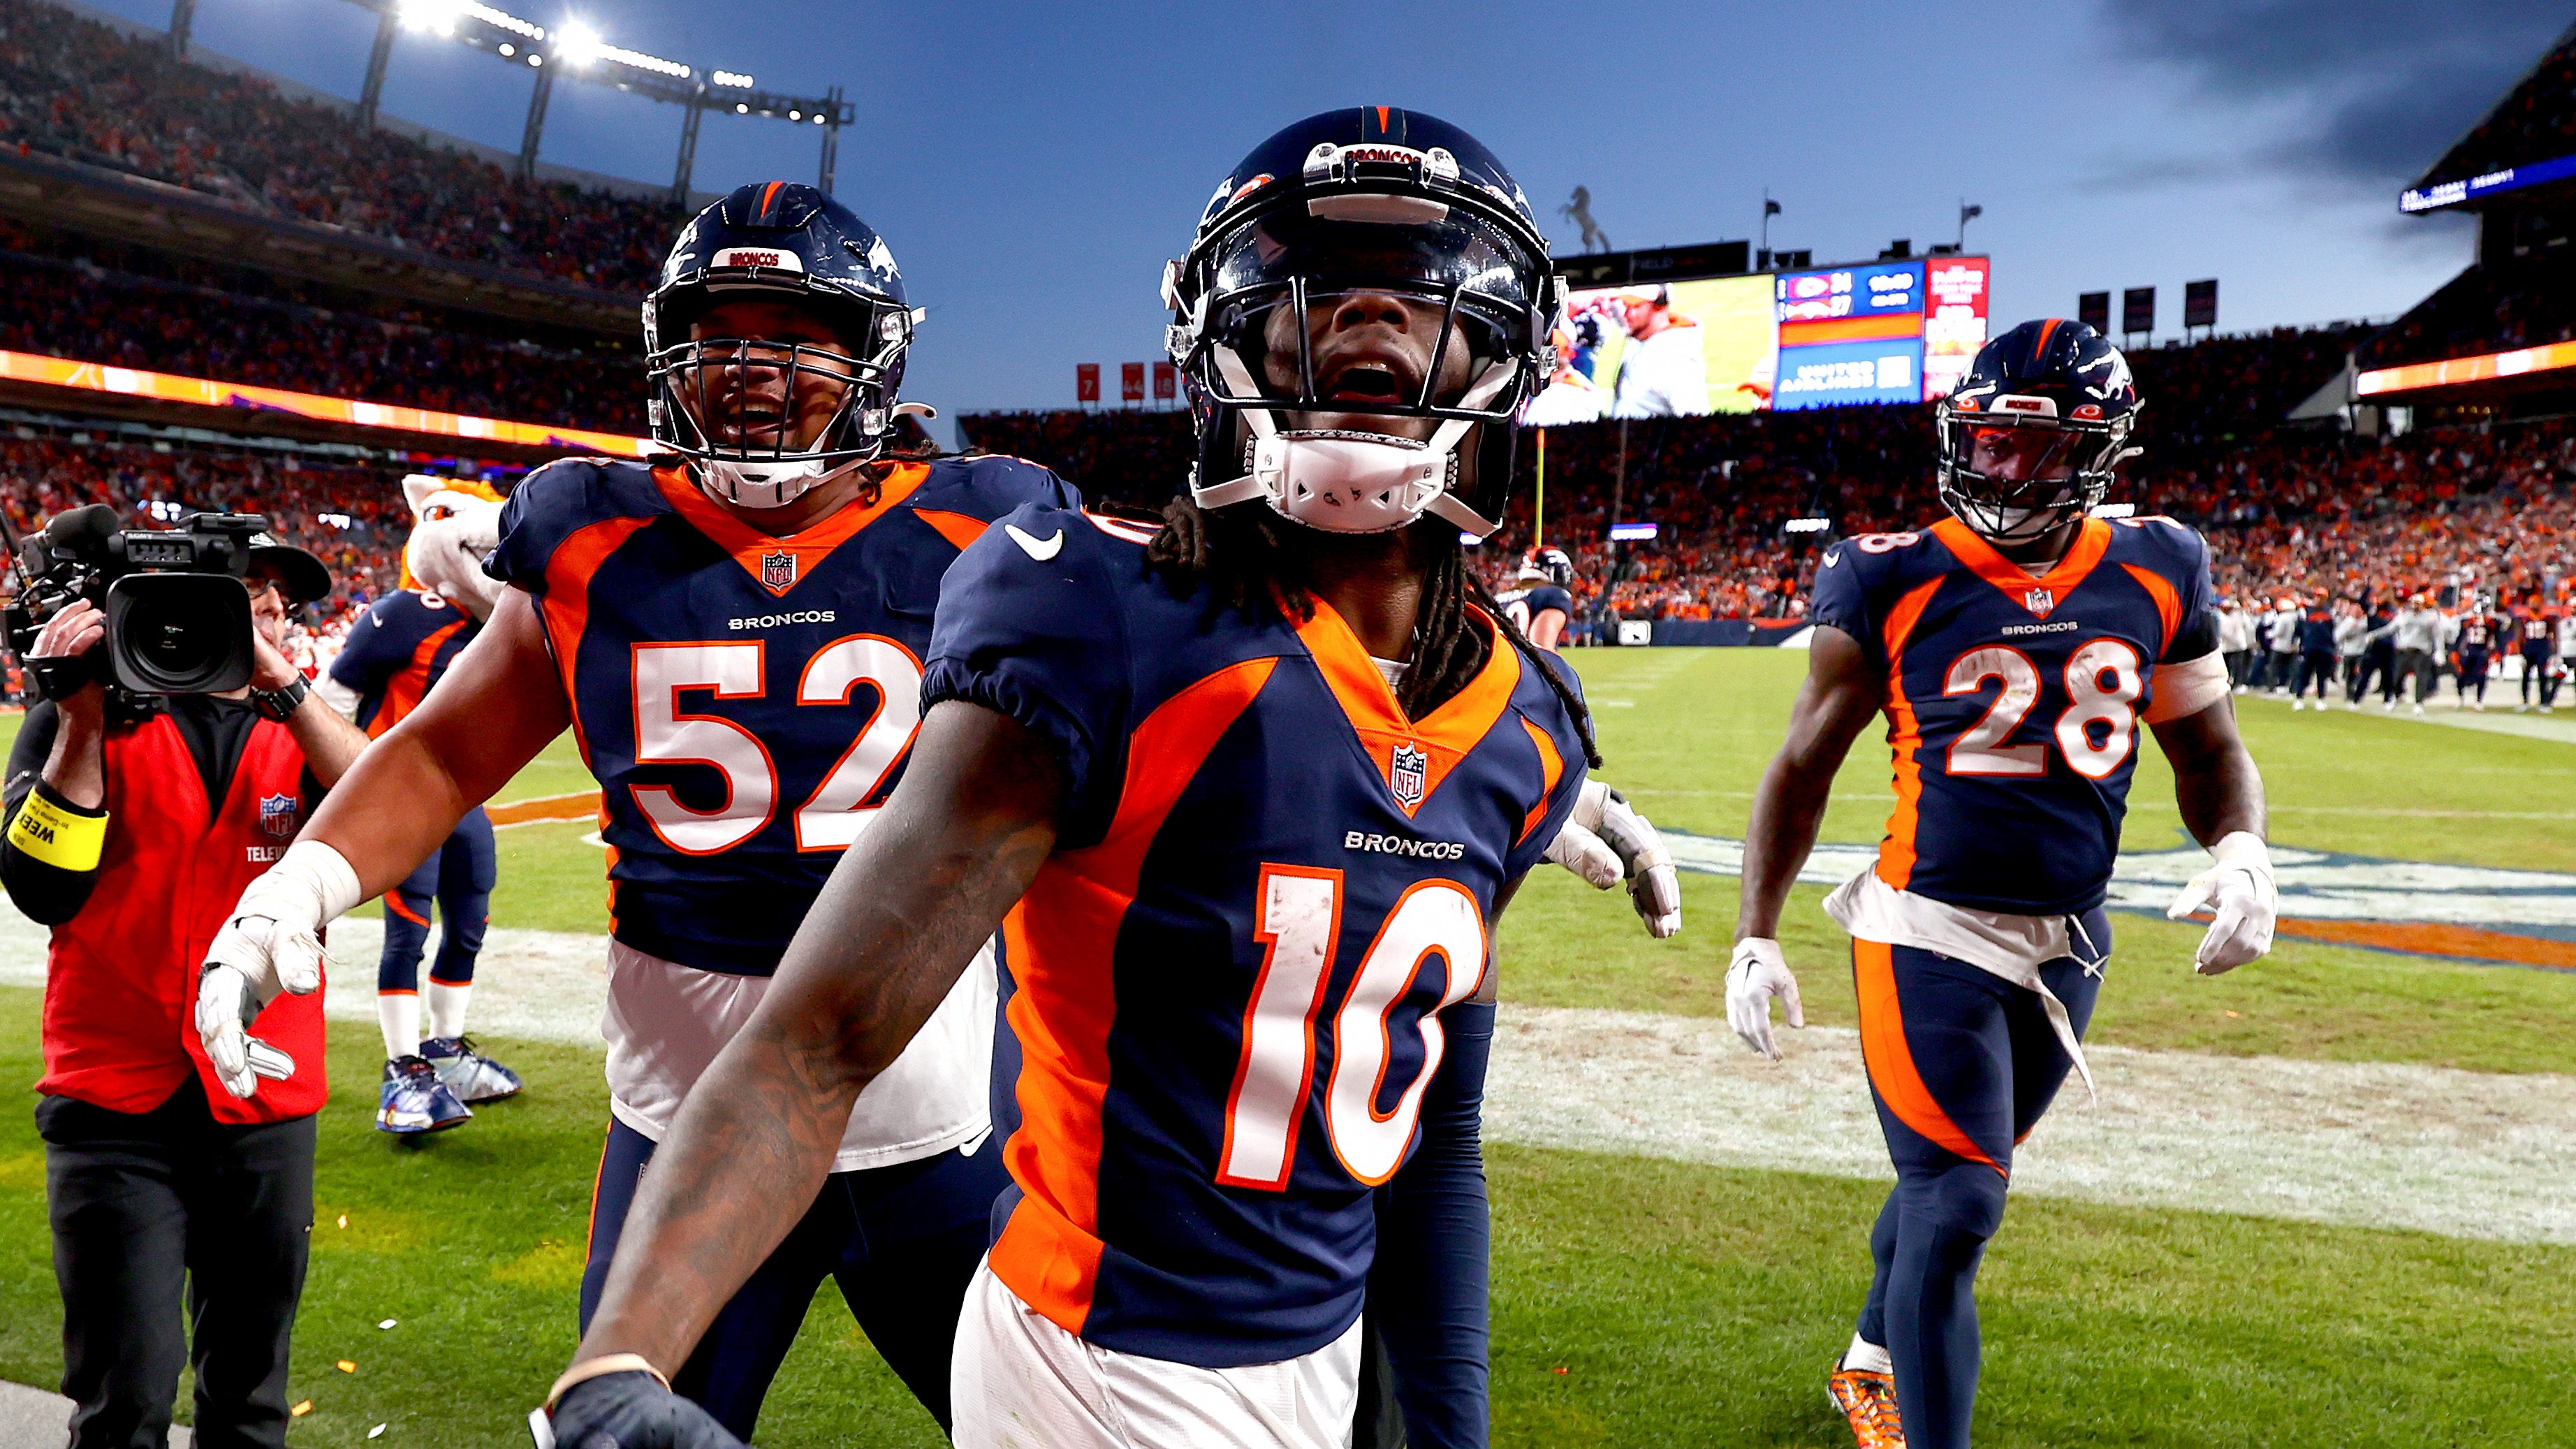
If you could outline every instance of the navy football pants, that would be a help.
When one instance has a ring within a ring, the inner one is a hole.
[[[955,1150],[906,1164],[830,1175],[810,1211],[716,1317],[672,1386],[705,1408],[739,1439],[750,1440],[767,1389],[801,1329],[816,1291],[827,1276],[833,1279],[870,1342],[945,1431],[950,1426],[950,1356],[963,1295],[988,1245],[990,1207],[1008,1180],[1001,1160],[1003,1136],[996,1132],[970,1156]],[[655,1144],[625,1124],[612,1120],[595,1191],[589,1251],[580,1294],[580,1325],[585,1332],[594,1314],[635,1192]]]
[[[2001,1223],[2013,1150],[2048,1107],[2073,1065],[2047,1020],[2039,995],[1968,963],[1910,947],[1854,941],[1854,961],[1864,1056],[1880,1121],[1899,1179],[1871,1233],[1874,1279],[1858,1325],[1859,1337],[1890,1350],[1901,1420],[1910,1449],[1957,1449],[1968,1444],[1981,1345],[1972,1288],[1984,1247]],[[2071,957],[2043,965],[2040,976],[2064,1004],[2079,1038],[2093,1010],[2100,979]],[[2082,918],[2087,960],[2110,950],[2109,921],[2099,908]]]
[[[488,815],[479,807],[467,812],[440,849],[384,898],[385,937],[379,965],[379,993],[417,993],[418,973],[431,925],[433,908],[445,927],[440,948],[430,972],[432,980],[445,985],[470,984],[487,928],[489,899],[497,880],[495,836]]]

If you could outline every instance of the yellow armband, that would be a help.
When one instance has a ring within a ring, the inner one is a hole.
[[[86,814],[48,797],[47,789],[41,785],[29,793],[10,823],[6,840],[23,854],[58,869],[86,873],[98,869],[109,816],[104,812]]]

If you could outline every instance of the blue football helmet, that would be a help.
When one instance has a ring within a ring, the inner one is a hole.
[[[880,453],[893,431],[905,355],[920,314],[908,307],[896,262],[883,239],[849,209],[809,185],[773,181],[743,186],[695,217],[676,239],[642,311],[651,394],[648,413],[654,441],[692,460],[700,485],[713,495],[749,507],[776,507]],[[775,298],[811,312],[841,339],[842,350],[810,343],[691,336],[692,326],[722,302],[751,297]],[[795,402],[818,383],[837,392],[836,409],[814,437],[800,438]]]
[[[2020,542],[2038,538],[2103,502],[2120,462],[2137,451],[2127,445],[2142,405],[2123,354],[2087,324],[2052,318],[2022,323],[1985,344],[1958,385],[1935,408],[1939,445],[1938,490],[1943,504],[1971,530],[1995,542]]]
[[[1427,511],[1480,539],[1496,528],[1511,479],[1515,408],[1550,372],[1559,298],[1545,240],[1521,188],[1487,148],[1453,124],[1395,107],[1367,107],[1322,113],[1288,126],[1254,148],[1214,190],[1185,257],[1166,266],[1163,296],[1173,315],[1166,346],[1186,382],[1201,443],[1192,492],[1205,508],[1261,499],[1284,517],[1328,531],[1366,533],[1405,527]],[[1442,330],[1419,378],[1388,368],[1356,390],[1349,376],[1318,378],[1308,326],[1272,327],[1278,308],[1301,320],[1335,296],[1391,295],[1442,319]],[[1305,425],[1306,414],[1430,419],[1425,439]],[[1443,386],[1453,346],[1465,347],[1464,385]],[[1455,452],[1478,429],[1473,475],[1461,469]],[[1286,357],[1285,332],[1295,332],[1295,358]]]

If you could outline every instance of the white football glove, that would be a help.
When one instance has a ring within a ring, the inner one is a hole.
[[[1615,790],[1597,780],[1586,779],[1567,821],[1544,855],[1601,890],[1628,879],[1634,906],[1653,938],[1669,938],[1680,930],[1681,914],[1677,874],[1655,827]]]
[[[2268,951],[2274,939],[2277,905],[2273,870],[2265,843],[2249,831],[2230,832],[2211,847],[2213,865],[2190,880],[2167,909],[2168,919],[2183,920],[2207,909],[2215,918],[2195,952],[2194,967],[2199,974],[2215,976],[2258,959]]]
[[[196,996],[195,1023],[207,1055],[224,1087],[238,1098],[252,1098],[262,1075],[278,1079],[292,1072],[292,1058],[247,1034],[248,1025],[281,993],[308,995],[322,985],[323,953],[320,928],[358,903],[361,889],[355,872],[334,848],[316,841],[297,841],[272,868],[252,882],[209,947]]]
[[[1755,937],[1736,942],[1726,980],[1729,1023],[1740,1038],[1754,1051],[1776,1062],[1780,1056],[1772,1038],[1770,1008],[1773,996],[1781,999],[1789,1027],[1804,1028],[1803,1011],[1796,982],[1776,939]]]

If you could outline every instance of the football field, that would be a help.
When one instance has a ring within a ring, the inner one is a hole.
[[[2244,699],[2240,714],[2270,789],[2286,926],[2272,957],[2214,981],[2188,970],[2199,928],[2123,911],[2092,1035],[2099,1100],[2073,1081],[2023,1153],[2011,1208],[1979,1278],[1987,1359],[1978,1418],[1982,1445],[2563,1445],[2576,1431],[2576,968],[2576,729],[2532,716],[2427,722]],[[1885,749],[1866,737],[1836,790],[1814,879],[1798,887],[1782,930],[1811,1021],[1774,1065],[1745,1054],[1723,1027],[1722,981],[1736,882],[1724,873],[1806,657],[1786,650],[1579,651],[1611,780],[1676,835],[1688,915],[1677,941],[1648,941],[1624,902],[1543,868],[1499,928],[1503,1028],[1487,1105],[1494,1206],[1494,1442],[1511,1445],[1848,1445],[1822,1387],[1867,1283],[1866,1234],[1890,1180],[1858,1070],[1845,943],[1816,905],[1886,815]],[[333,1106],[323,1119],[313,1266],[295,1346],[300,1444],[508,1445],[570,1349],[589,1194],[606,1112],[595,1034],[604,891],[587,821],[508,826],[476,1033],[531,1089],[431,1141],[396,1144],[369,1129],[380,1053],[372,1023],[373,906],[335,934]],[[787,1447],[940,1443],[827,1289],[770,1399],[759,1442]],[[24,1100],[0,1115],[0,1379],[50,1385],[61,1368],[38,1142]],[[2115,900],[2162,898],[2186,862],[2168,775],[2151,745],[2143,748]],[[42,933],[11,916],[1,930],[0,1070],[13,1091],[35,1080]],[[562,795],[588,783],[563,741],[506,798]]]

